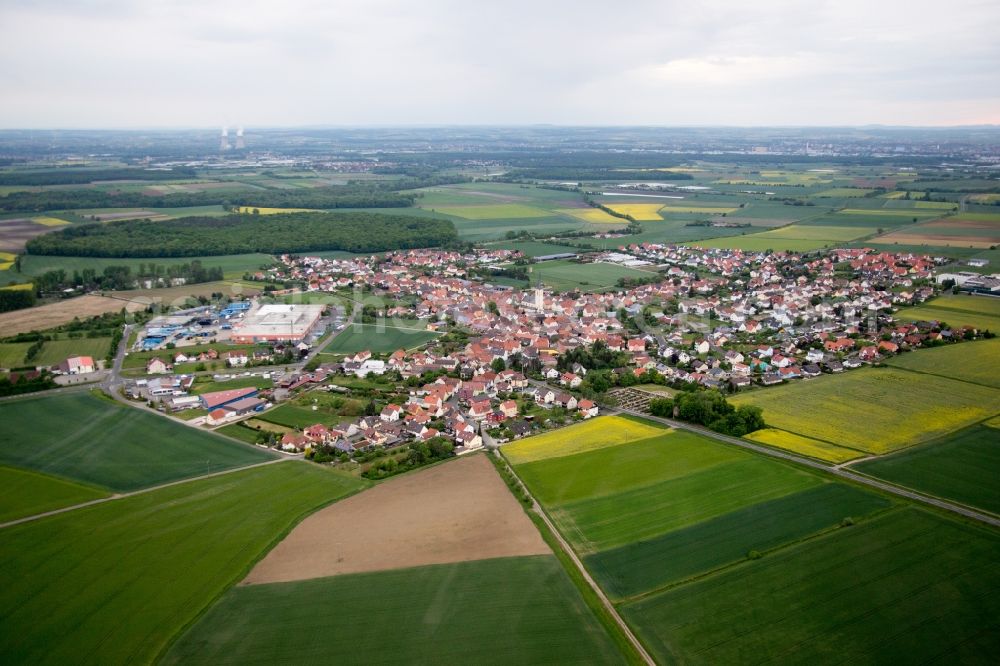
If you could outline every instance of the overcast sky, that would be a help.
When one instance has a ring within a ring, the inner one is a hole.
[[[1000,0],[832,0],[696,0],[677,1],[447,0],[0,0],[0,127],[112,127],[441,124],[846,125],[855,124],[938,125],[1000,123]]]

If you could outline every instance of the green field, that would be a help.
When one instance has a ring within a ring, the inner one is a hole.
[[[516,250],[528,257],[533,257],[564,253],[576,253],[581,252],[579,248],[573,246],[533,241],[506,241],[502,242],[492,243],[484,247],[488,249],[503,249]]]
[[[361,481],[302,462],[285,462],[173,486],[5,529],[0,544],[0,565],[5,574],[0,593],[0,614],[5,628],[0,634],[0,652],[8,663],[149,663],[222,592],[239,579],[274,541],[307,513],[363,486]]]
[[[613,495],[621,491],[683,476],[693,471],[723,463],[746,458],[746,454],[734,448],[708,445],[703,437],[685,431],[668,430],[659,435],[617,446],[605,439],[603,447],[590,452],[574,450],[573,454],[518,464],[518,473],[533,491],[538,500],[547,505],[559,505],[580,500]],[[518,461],[516,449],[509,451],[510,447],[505,447],[504,452],[511,461]],[[615,429],[615,421],[603,421],[602,426]],[[548,437],[570,434],[556,430]],[[520,442],[531,443],[535,438],[528,438]]]
[[[958,380],[892,368],[865,368],[842,374],[819,377],[815,380],[744,392],[730,398],[736,404],[752,404],[761,407],[768,425],[808,437],[876,454],[882,454],[935,438],[1000,413],[1000,391]]]
[[[958,379],[1000,389],[1000,374],[997,370],[1000,366],[1000,337],[994,339],[960,343],[931,349],[918,349],[911,353],[898,356],[889,360],[889,365],[908,370]]]
[[[581,500],[556,506],[550,511],[553,519],[578,551],[585,554],[644,540],[736,510],[745,505],[774,499],[820,484],[820,479],[812,473],[745,453],[744,458],[719,464],[710,464],[677,478],[668,478],[648,485],[634,487],[612,495]],[[705,449],[710,449],[714,445],[706,440]]]
[[[323,412],[308,409],[290,404],[282,404],[260,413],[257,418],[264,421],[291,428],[301,429],[319,423],[332,423],[336,421]]]
[[[993,663],[1000,648],[1000,634],[996,630],[1000,607],[1000,539],[996,532],[970,527],[915,509],[894,511],[860,525],[835,532],[623,607],[625,617],[660,661],[706,664],[759,663]]]
[[[273,263],[275,258],[266,254],[241,254],[236,255],[171,258],[150,258],[144,259],[122,258],[73,257],[39,255],[24,255],[21,260],[21,275],[27,277],[40,275],[48,271],[57,270],[65,270],[67,274],[72,275],[74,271],[81,271],[91,268],[100,274],[106,266],[128,266],[133,270],[138,270],[140,264],[148,267],[152,264],[163,267],[200,261],[205,267],[221,267],[227,277],[241,277],[245,272],[256,270],[261,266]]]
[[[632,543],[588,556],[585,561],[587,568],[593,571],[602,587],[614,598],[620,599],[658,588],[713,569],[745,560],[750,549],[762,552],[838,526],[845,517],[857,518],[891,506],[889,499],[846,484],[828,483],[765,502],[751,504],[714,518],[654,538]]]
[[[539,280],[556,291],[601,291],[615,288],[619,278],[648,278],[656,274],[652,272],[639,270],[613,264],[601,263],[578,263],[568,260],[552,260],[531,265],[530,281],[533,283]]]
[[[229,591],[166,655],[165,664],[327,663],[331,664],[420,663],[511,664],[622,663],[622,659],[553,555],[488,560],[329,577],[300,582],[236,587]]]
[[[83,338],[47,341],[43,343],[42,348],[31,361],[25,361],[25,355],[28,349],[34,343],[0,343],[0,367],[7,368],[21,367],[26,365],[37,366],[56,366],[70,356],[77,355],[91,356],[96,362],[105,358],[110,348],[110,338],[105,336],[100,338]]]
[[[922,492],[952,500],[1000,515],[1000,484],[996,483],[1000,475],[1000,428],[979,424],[935,441],[892,455],[858,463],[855,467],[858,471]]]
[[[120,491],[130,491],[163,483],[266,461],[275,454],[241,445],[213,434],[182,425],[136,408],[127,407],[86,392],[77,392],[0,402],[0,463],[26,468]]]
[[[415,321],[396,327],[380,324],[348,324],[323,350],[323,354],[333,354],[344,355],[366,350],[376,353],[384,353],[393,352],[399,349],[413,349],[433,340],[441,334],[425,330],[420,322]]]
[[[0,523],[27,516],[41,513],[107,496],[108,492],[67,480],[36,472],[18,469],[0,465]]]

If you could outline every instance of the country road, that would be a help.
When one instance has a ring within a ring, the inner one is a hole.
[[[501,455],[499,451],[494,450],[493,455],[497,456],[522,486],[525,492],[532,502],[532,510],[541,518],[588,585],[599,599],[606,610],[615,621],[627,639],[647,664],[652,666],[656,663],[619,614],[616,609],[596,582],[591,576],[571,546],[564,538],[541,506],[530,492],[527,486],[512,467]]]

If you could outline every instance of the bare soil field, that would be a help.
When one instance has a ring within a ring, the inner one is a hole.
[[[94,295],[86,295],[36,307],[0,314],[0,331],[5,336],[36,330],[42,330],[72,321],[74,317],[84,318],[101,314],[106,312],[117,311],[124,307],[131,312],[145,309],[145,304],[125,301]]]
[[[390,479],[370,489],[323,509],[304,520],[250,572],[242,585],[295,581],[342,574],[524,555],[549,554],[550,550],[486,457],[477,454]]]
[[[50,227],[35,223],[29,219],[9,219],[0,221],[0,251],[14,253],[22,253],[26,242],[34,237],[50,231]]]

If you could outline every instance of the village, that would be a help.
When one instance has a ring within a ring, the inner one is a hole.
[[[783,252],[752,252],[642,243],[587,257],[591,261],[651,266],[656,278],[638,286],[603,292],[558,292],[539,284],[520,289],[492,282],[489,274],[536,263],[513,250],[482,248],[471,251],[413,250],[338,259],[282,256],[281,264],[252,276],[261,283],[298,283],[301,288],[276,293],[284,299],[248,299],[161,315],[148,322],[132,346],[133,356],[144,358],[144,375],[125,381],[128,395],[184,419],[191,426],[213,428],[291,453],[325,452],[323,459],[347,460],[416,442],[447,441],[459,455],[596,415],[629,398],[620,388],[639,387],[647,399],[689,385],[734,392],[844,372],[917,347],[979,336],[982,332],[968,327],[951,329],[935,321],[896,321],[893,311],[926,301],[941,290],[934,278],[940,259],[914,254],[843,248],[809,256]],[[355,334],[355,349],[336,343]]]

